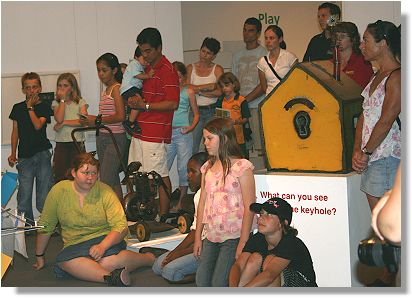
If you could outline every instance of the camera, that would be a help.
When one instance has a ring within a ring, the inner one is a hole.
[[[55,97],[54,94],[54,92],[46,92],[44,93],[40,93],[38,94],[40,101],[45,102],[47,102],[51,104]]]
[[[384,241],[382,241],[376,237],[372,237],[367,239],[361,240],[358,246],[358,257],[361,263],[370,266],[382,267],[386,266],[386,267],[390,273],[396,273],[400,262],[401,254],[401,247],[396,246]]]

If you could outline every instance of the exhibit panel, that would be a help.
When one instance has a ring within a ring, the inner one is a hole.
[[[354,173],[346,174],[315,174],[311,175],[300,173],[267,173],[267,174],[255,174],[257,202],[262,203],[272,197],[280,197],[288,201],[293,209],[293,217],[291,225],[299,231],[298,236],[307,246],[311,254],[317,281],[319,287],[340,287],[363,286],[357,276],[358,261],[357,254],[357,247],[360,240],[368,236],[370,225],[370,212],[365,195],[359,190],[360,176]]]

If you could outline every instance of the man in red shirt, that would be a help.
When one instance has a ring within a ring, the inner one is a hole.
[[[138,161],[142,163],[141,171],[147,172],[154,171],[160,174],[169,190],[171,192],[171,184],[168,172],[166,155],[167,153],[166,145],[171,143],[172,122],[174,111],[178,108],[180,96],[179,81],[177,73],[170,62],[162,53],[162,40],[160,32],[155,28],[146,28],[139,33],[136,40],[144,58],[148,64],[145,71],[149,72],[154,69],[154,74],[152,78],[143,81],[143,98],[138,95],[129,98],[128,104],[131,108],[142,110],[138,115],[138,122],[141,128],[141,132],[135,134],[132,138],[129,153],[128,162]],[[170,202],[168,197],[162,186],[159,188],[160,208],[160,213],[161,220],[165,220],[163,216],[169,212]]]

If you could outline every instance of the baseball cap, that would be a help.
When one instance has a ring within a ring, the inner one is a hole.
[[[281,198],[275,197],[277,198],[272,198],[263,203],[252,203],[250,206],[250,210],[256,213],[260,213],[260,212],[263,208],[268,214],[277,215],[282,221],[282,219],[287,220],[289,225],[291,224],[292,216],[292,208],[290,204],[286,201]]]

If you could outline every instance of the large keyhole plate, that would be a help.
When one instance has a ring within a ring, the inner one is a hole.
[[[304,139],[308,138],[309,137],[311,133],[310,126],[311,119],[309,114],[305,111],[299,111],[295,116],[293,120],[294,126],[299,138]]]

